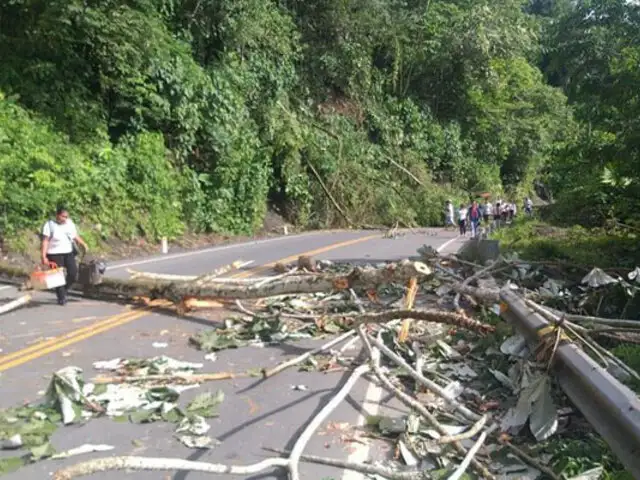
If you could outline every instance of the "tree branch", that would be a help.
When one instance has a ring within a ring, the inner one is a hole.
[[[409,365],[403,359],[390,349],[382,342],[368,335],[369,340],[377,347],[388,357],[395,363],[403,368],[410,376],[446,401],[452,408],[466,418],[474,422],[480,419],[480,416],[471,411],[460,403],[436,383],[424,377],[421,373],[417,372]]]
[[[245,466],[238,466],[191,461],[179,459],[116,456],[101,458],[80,463],[57,471],[53,476],[53,480],[69,480],[90,475],[97,473],[115,470],[153,471],[166,470],[184,470],[218,474],[245,475],[252,475],[273,467],[288,467],[288,460],[280,458],[270,458],[257,463]]]
[[[299,461],[303,451],[311,437],[320,425],[335,409],[349,393],[356,383],[359,378],[370,370],[369,365],[361,365],[355,369],[347,381],[343,386],[336,394],[322,409],[307,426],[294,445],[289,458],[290,480],[300,480],[299,469]]]

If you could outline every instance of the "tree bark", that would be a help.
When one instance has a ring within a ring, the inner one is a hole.
[[[252,299],[287,294],[313,293],[354,288],[375,288],[381,285],[391,283],[402,283],[415,276],[422,279],[432,274],[431,269],[423,263],[406,260],[390,264],[382,268],[366,268],[356,267],[347,275],[331,273],[321,274],[298,275],[281,278],[272,282],[248,285],[220,284],[200,284],[196,281],[192,282],[143,279],[130,280],[105,277],[99,285],[74,285],[74,289],[81,289],[87,296],[99,298],[114,297],[129,299],[144,297],[151,299],[165,299],[177,304],[185,298],[210,299]],[[28,279],[30,274],[27,270],[0,264],[0,275]]]

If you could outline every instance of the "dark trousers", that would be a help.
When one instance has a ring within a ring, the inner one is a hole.
[[[78,271],[75,255],[71,252],[66,254],[48,254],[47,256],[48,260],[56,263],[58,267],[64,267],[66,270],[66,286],[56,287],[56,294],[59,301],[66,300],[68,290],[76,280]]]
[[[466,220],[459,220],[459,227],[460,235],[466,235]]]

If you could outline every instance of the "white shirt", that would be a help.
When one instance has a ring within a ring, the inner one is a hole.
[[[468,209],[466,208],[460,208],[458,212],[459,218],[458,216],[459,220],[467,219],[466,218],[468,214]]]
[[[43,227],[42,232],[42,236],[49,239],[49,244],[47,250],[47,254],[65,254],[73,252],[73,240],[78,236],[76,228],[71,219],[67,219],[64,224],[58,224],[56,221],[52,220],[47,221]]]

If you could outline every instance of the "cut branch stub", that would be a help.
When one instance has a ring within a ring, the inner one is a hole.
[[[338,278],[334,280],[333,284],[333,288],[337,290],[345,290],[349,288],[349,282],[348,278]]]
[[[298,268],[301,270],[306,270],[309,272],[315,272],[317,271],[316,264],[315,260],[311,257],[309,256],[303,255],[298,257]]]

